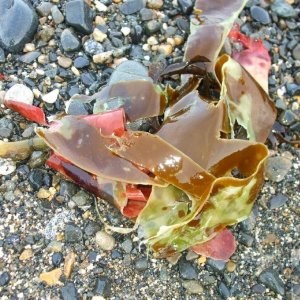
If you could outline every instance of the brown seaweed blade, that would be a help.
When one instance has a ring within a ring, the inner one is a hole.
[[[58,154],[80,168],[90,173],[106,179],[135,184],[156,185],[156,181],[130,163],[112,154],[106,147],[104,138],[97,129],[91,126],[85,121],[75,117],[68,116],[63,118],[60,122],[48,129],[40,128],[36,130],[37,134]]]
[[[206,1],[202,0],[198,0],[195,4],[196,17],[191,21],[191,34],[188,39],[185,54],[185,60],[188,61],[193,60],[195,57],[200,56],[206,57],[211,62],[208,66],[208,71],[213,73],[215,62],[234,21],[243,8],[247,1],[248,0],[230,0],[226,1],[222,0]],[[200,10],[200,15],[197,14]],[[198,20],[200,16],[201,21]]]

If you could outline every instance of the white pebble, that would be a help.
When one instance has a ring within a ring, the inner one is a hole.
[[[121,28],[121,32],[122,32],[124,36],[128,36],[130,33],[130,28],[128,27],[123,27]]]
[[[10,100],[20,102],[27,104],[32,105],[34,96],[32,91],[26,86],[22,84],[16,84],[13,86],[6,92],[4,100]]]
[[[56,89],[52,91],[47,94],[43,95],[42,98],[43,101],[49,103],[54,103],[56,101],[59,94],[59,90],[57,89]]]
[[[98,246],[103,250],[109,251],[113,249],[115,245],[115,241],[114,237],[110,235],[104,231],[98,231],[96,234],[95,241]]]

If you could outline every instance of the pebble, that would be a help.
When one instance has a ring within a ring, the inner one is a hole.
[[[138,80],[140,79],[152,81],[152,80],[148,75],[148,71],[143,64],[140,63],[135,61],[128,60],[120,64],[114,71],[110,77],[109,81],[109,85],[119,82],[121,80],[123,81]]]
[[[39,15],[46,17],[49,15],[53,6],[53,4],[49,2],[43,2],[37,6],[36,9]]]
[[[111,293],[111,282],[109,278],[105,276],[99,276],[101,277],[97,278],[96,283],[94,290],[94,293],[98,295],[100,295],[106,298],[106,297],[110,297]]]
[[[269,14],[266,10],[260,7],[256,6],[252,6],[250,9],[250,12],[252,17],[255,21],[260,22],[260,23],[265,25],[270,23],[271,21]]]
[[[292,111],[288,109],[281,113],[279,117],[279,121],[282,125],[286,126],[290,126],[291,125],[297,121],[297,115]]]
[[[188,279],[189,280],[193,279],[197,279],[197,273],[195,269],[191,263],[182,259],[179,262],[179,266],[178,264],[180,276],[184,279]]]
[[[49,26],[44,26],[43,29],[38,32],[37,37],[41,40],[45,42],[51,41],[49,40],[54,36],[54,32],[55,32],[54,28]]]
[[[54,90],[42,96],[42,100],[47,103],[51,103],[51,104],[56,102],[57,99],[59,94],[59,89],[54,89]]]
[[[147,8],[142,8],[139,13],[140,17],[142,21],[148,21],[154,19],[154,14],[152,10]]]
[[[184,280],[182,284],[185,289],[186,289],[187,293],[192,294],[199,294],[203,293],[203,288],[199,282],[195,280]]]
[[[274,182],[278,182],[282,181],[289,172],[292,166],[292,163],[290,159],[284,157],[278,156],[274,157],[270,157],[267,161],[265,173],[265,176],[270,180]]]
[[[16,169],[16,163],[13,161],[8,159],[4,159],[0,158],[0,175],[8,175],[13,173]],[[3,131],[0,124],[0,137],[6,137],[4,136],[3,135]],[[1,119],[0,121],[1,123]],[[4,129],[6,129],[5,127]]]
[[[80,41],[79,40],[73,31],[69,29],[64,29],[64,30],[61,35],[61,44],[65,52],[72,52],[77,50],[80,49],[81,45]]]
[[[228,261],[226,265],[226,270],[231,273],[235,271],[236,267],[236,263],[232,261]]]
[[[121,32],[122,32],[124,36],[128,36],[130,34],[131,30],[129,27],[123,27],[121,28]]]
[[[84,49],[86,53],[92,56],[103,52],[103,50],[104,50],[102,45],[94,40],[90,39],[91,40],[87,40],[84,44]]]
[[[10,5],[8,5],[7,1],[0,1],[0,9],[1,13],[0,26],[0,46],[9,51],[14,53],[22,50],[25,44],[31,41],[38,28],[38,17],[35,11],[28,1],[20,0],[16,0],[12,1],[9,1]]]
[[[231,297],[231,293],[227,286],[226,287],[225,283],[221,282],[218,288],[219,292],[223,299],[229,299],[227,298]]]
[[[60,252],[57,252],[53,253],[51,258],[52,264],[55,267],[59,267],[60,265],[63,261],[63,254]]]
[[[288,197],[284,195],[279,193],[279,194],[271,198],[269,202],[270,209],[275,209],[280,207],[286,204],[288,200]]]
[[[41,52],[37,51],[32,51],[34,52],[30,52],[23,55],[18,58],[19,61],[24,63],[26,64],[30,64],[35,60],[41,55]]]
[[[144,0],[129,0],[123,3],[119,6],[120,12],[125,15],[128,15],[133,14],[138,12],[143,8],[145,7],[145,3]]]
[[[76,258],[76,255],[72,252],[69,252],[65,258],[64,263],[64,270],[63,272],[66,278],[70,278],[73,270]]]
[[[265,270],[260,274],[258,279],[260,283],[264,284],[265,286],[269,288],[273,291],[283,296],[285,293],[285,289],[284,284],[277,271],[271,268],[269,268]]]
[[[3,138],[8,138],[12,136],[14,128],[14,124],[13,124],[12,120],[4,118],[3,118],[1,119],[0,120],[0,137]],[[1,160],[2,166],[3,173],[7,168],[6,166],[8,161],[6,160]]]
[[[104,231],[99,231],[96,233],[95,240],[95,241],[97,245],[101,249],[107,251],[111,251],[115,246],[115,241],[114,237],[110,235]]]
[[[273,4],[271,6],[271,10],[275,13],[280,17],[287,18],[291,18],[296,17],[297,14],[293,7],[285,1],[283,0],[275,0]]]
[[[159,31],[160,31],[161,27],[161,23],[159,21],[155,20],[151,20],[147,22],[146,22],[144,26],[145,26],[145,33],[149,36],[151,36]]]
[[[44,272],[39,275],[39,279],[44,282],[49,286],[52,286],[60,284],[60,280],[59,280],[62,274],[62,270],[59,268],[55,269],[54,269],[48,272]]]
[[[162,8],[163,4],[163,1],[161,0],[148,0],[147,3],[147,7],[151,9],[155,9],[160,10],[158,9]]]
[[[4,99],[7,100],[11,100],[21,102],[27,104],[32,105],[33,103],[34,96],[31,90],[26,86],[22,84],[14,84],[6,93]]]
[[[2,272],[0,276],[0,287],[2,287],[6,285],[10,282],[11,277],[9,273],[6,271],[4,272]]]
[[[51,8],[51,12],[53,20],[56,24],[60,24],[64,22],[64,16],[56,5],[55,5]]]
[[[78,69],[80,69],[88,67],[90,63],[89,59],[85,56],[81,56],[77,57],[74,61],[74,66]]]
[[[136,260],[135,263],[135,269],[140,272],[144,271],[148,269],[148,262],[147,258],[140,258]]]
[[[19,257],[19,258],[20,261],[24,261],[29,259],[34,256],[34,254],[32,250],[33,249],[25,249],[21,254]]]
[[[61,293],[62,300],[78,300],[80,299],[78,295],[78,293],[74,284],[70,282],[65,285],[65,286],[60,289],[60,293]]]
[[[92,202],[91,201],[89,194],[82,190],[79,191],[79,192],[74,195],[71,199],[80,207],[88,205]]]
[[[256,285],[252,286],[251,290],[256,294],[264,294],[266,290],[266,288],[261,284],[254,284]]]
[[[112,51],[108,51],[106,52],[101,53],[94,55],[93,56],[93,62],[97,64],[106,64],[112,62],[113,58],[113,53]]]
[[[87,115],[89,114],[88,110],[83,102],[79,100],[72,100],[69,105],[67,109],[67,114],[72,115]]]
[[[63,67],[64,68],[70,68],[72,64],[72,59],[69,58],[64,56],[60,56],[59,58],[58,56],[58,62],[59,66]]]
[[[127,239],[122,243],[121,244],[122,249],[126,252],[125,253],[129,254],[132,250],[133,246],[131,239]]]
[[[73,1],[68,1],[66,4],[66,22],[77,30],[81,33],[85,34],[89,34],[92,33],[93,29],[92,22],[92,13],[90,8],[88,4],[83,0],[71,0]]]
[[[242,232],[241,231],[240,238],[241,239],[239,239],[242,244],[248,247],[251,247],[252,246],[254,241],[254,237],[246,233]]]
[[[168,55],[172,54],[173,48],[171,45],[167,44],[162,44],[164,45],[160,45],[158,48],[158,52],[164,55],[165,56],[170,56]]]
[[[28,176],[28,180],[33,190],[37,191],[43,186],[50,186],[51,184],[51,175],[50,175],[44,171],[39,169],[35,169],[31,171]]]
[[[220,272],[222,272],[225,268],[226,262],[221,260],[215,260],[210,258],[209,260],[208,258],[207,264],[212,267],[215,271]]]
[[[183,14],[189,15],[192,12],[193,8],[193,2],[190,0],[178,0],[178,3],[181,10]]]
[[[82,232],[80,228],[74,224],[67,224],[65,227],[64,234],[64,238],[67,243],[76,243],[82,241]]]
[[[101,29],[95,28],[93,32],[93,37],[95,41],[99,42],[103,42],[107,37],[107,35],[100,30]]]
[[[293,49],[292,54],[294,58],[294,59],[299,60],[300,60],[300,45],[298,42],[298,45]]]

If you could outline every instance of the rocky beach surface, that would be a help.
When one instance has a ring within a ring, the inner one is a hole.
[[[99,200],[44,165],[45,152],[35,151],[28,160],[16,162],[0,159],[0,299],[91,299],[95,300],[108,299],[266,299],[300,299],[300,247],[299,242],[300,220],[300,152],[299,147],[300,131],[300,61],[299,0],[249,0],[238,20],[242,32],[252,37],[263,39],[272,60],[269,82],[270,95],[279,111],[275,126],[291,143],[281,139],[279,144],[270,144],[270,156],[266,168],[266,181],[249,218],[232,228],[238,243],[238,249],[228,262],[213,260],[186,251],[176,260],[155,259],[138,243],[136,233],[125,235],[105,232],[99,214],[111,224],[132,226],[119,212],[106,202]],[[125,72],[143,74],[144,69],[137,70],[134,60],[148,67],[154,62],[174,63],[183,61],[184,45],[189,34],[190,18],[194,3],[190,0],[85,0],[54,0],[50,1],[0,0],[0,103],[5,99],[20,99],[25,103],[42,107],[48,116],[64,111],[68,100],[75,94],[92,95],[109,82],[119,80],[124,70],[110,77],[116,67],[128,60]],[[0,111],[0,141],[17,141],[35,136],[34,125],[1,104]],[[93,112],[92,104],[73,100],[67,108],[68,115],[86,115]]]

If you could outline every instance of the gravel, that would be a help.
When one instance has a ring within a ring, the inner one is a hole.
[[[186,251],[174,261],[159,259],[152,256],[143,245],[138,243],[136,233],[125,235],[105,232],[94,204],[94,197],[76,186],[43,164],[45,157],[37,152],[27,160],[13,164],[5,159],[0,164],[0,211],[0,291],[1,299],[138,299],[225,299],[229,297],[237,299],[291,299],[299,297],[299,184],[300,154],[298,146],[281,141],[278,145],[270,145],[270,156],[266,168],[266,181],[249,218],[232,228],[237,241],[237,250],[228,262],[206,259]],[[8,79],[0,81],[0,91],[8,91],[6,97],[42,107],[48,116],[63,112],[70,97],[79,93],[90,95],[98,91],[101,86],[121,80],[139,79],[150,80],[147,74],[147,68],[153,61],[162,61],[168,64],[182,61],[185,41],[189,33],[189,15],[194,1],[184,0],[173,1],[113,0],[90,1],[76,0],[30,1],[14,0],[11,8],[5,8],[0,21],[0,70]],[[278,109],[278,118],[274,127],[288,139],[300,140],[300,122],[299,100],[300,86],[300,57],[298,21],[299,1],[271,1],[250,0],[238,21],[243,32],[255,37],[262,37],[269,50],[272,62],[269,83],[270,94]],[[33,135],[34,126],[12,111],[0,107],[0,140],[15,141]],[[59,285],[50,286],[40,280],[40,274],[61,268],[62,273],[67,264],[66,259],[71,252],[76,254],[70,278],[63,275],[58,278]],[[98,212],[111,225],[133,226],[105,201],[98,200]],[[90,113],[93,107],[76,100],[69,103],[68,113],[76,115]],[[59,95],[48,103],[42,102],[42,96],[59,89]],[[0,12],[8,1],[0,1]],[[20,13],[27,15],[20,19]]]

